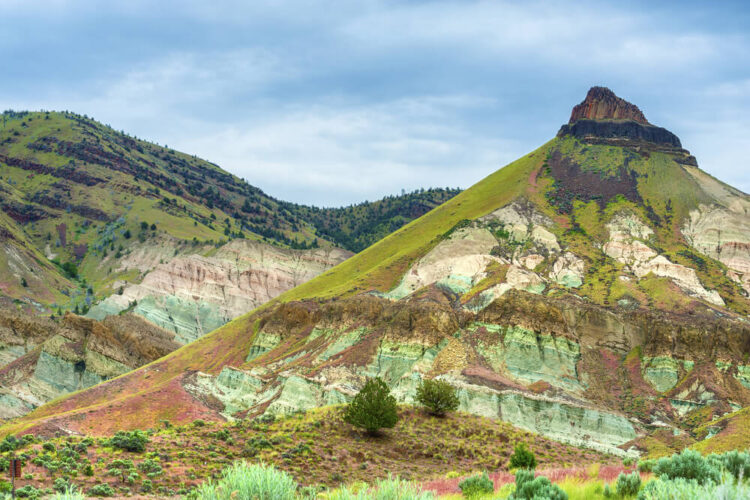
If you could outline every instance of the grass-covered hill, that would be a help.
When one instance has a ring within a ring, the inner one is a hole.
[[[7,111],[0,116],[0,317],[26,313],[52,319],[46,338],[32,343],[11,331],[0,345],[0,372],[11,375],[0,377],[3,410],[0,417],[16,416],[68,392],[84,388],[137,367],[199,337],[348,258],[351,252],[399,227],[453,196],[457,190],[429,189],[344,208],[319,209],[279,201],[207,161],[126,135],[84,116],[68,113]],[[172,336],[168,346],[149,356],[131,356],[138,351],[110,336],[93,351],[65,325],[67,312],[89,316],[94,331],[108,331],[107,323],[132,313]]]
[[[348,401],[368,376],[383,377],[401,402],[413,402],[419,379],[439,377],[457,387],[462,411],[500,419],[557,440],[618,454],[658,451],[664,453],[697,443],[711,434],[702,431],[727,413],[750,405],[750,330],[747,325],[750,233],[749,196],[705,174],[673,134],[643,121],[602,116],[599,110],[628,108],[613,93],[593,90],[558,136],[337,266],[161,360],[109,382],[53,402],[3,428],[5,433],[51,428],[94,434],[109,433],[125,425],[132,428],[155,427],[162,418],[178,423],[283,414]]]
[[[169,246],[175,254],[189,251],[189,246],[204,243],[219,245],[236,238],[260,241],[296,250],[336,244],[354,252],[453,196],[456,190],[431,189],[338,209],[318,209],[279,201],[205,160],[129,136],[91,119],[71,112],[3,112],[0,125],[0,230],[3,236],[4,258],[0,260],[0,294],[11,299],[30,300],[41,304],[72,308],[93,302],[89,295],[99,298],[114,293],[113,283],[139,280],[132,267],[118,265],[121,258],[148,246]],[[71,285],[71,278],[87,281],[82,291]]]

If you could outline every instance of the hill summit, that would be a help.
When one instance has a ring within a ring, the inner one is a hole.
[[[607,87],[594,86],[588,92],[584,100],[573,108],[569,122],[571,124],[581,119],[606,120],[606,119],[619,120],[632,120],[644,124],[649,124],[641,110],[635,105],[619,97]]]
[[[682,162],[697,165],[695,159],[683,150],[679,138],[668,130],[650,124],[637,106],[617,96],[607,87],[592,87],[583,102],[573,108],[569,122],[561,127],[557,137],[570,135],[580,139],[619,146],[628,146],[681,154],[685,157]]]

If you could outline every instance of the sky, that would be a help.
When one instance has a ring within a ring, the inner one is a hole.
[[[0,0],[0,108],[19,110],[68,110],[89,116],[129,134],[208,159],[279,199],[323,206],[340,206],[424,187],[467,187],[552,138],[591,85],[604,85],[640,107],[651,122],[675,132],[706,172],[750,193],[750,8],[741,2],[467,1],[433,1],[194,0]]]

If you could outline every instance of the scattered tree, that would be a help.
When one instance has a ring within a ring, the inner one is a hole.
[[[393,428],[398,420],[396,400],[391,394],[387,385],[381,378],[377,377],[367,381],[365,385],[346,408],[343,419],[354,426],[365,429],[370,435],[377,435],[381,428]]]
[[[513,468],[527,469],[532,470],[536,468],[537,462],[534,453],[528,449],[525,443],[520,443],[515,446],[514,452],[511,456],[510,461],[510,467]]]
[[[434,380],[424,379],[417,388],[417,401],[428,409],[429,413],[442,418],[448,411],[455,411],[459,405],[459,401],[454,388],[447,382],[440,380]]]

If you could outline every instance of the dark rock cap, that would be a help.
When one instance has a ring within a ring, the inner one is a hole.
[[[582,119],[599,120],[630,120],[644,124],[649,124],[641,110],[635,105],[617,96],[609,89],[605,87],[594,86],[588,92],[584,101],[574,107],[572,111],[570,119],[568,123],[572,124],[577,121]]]

